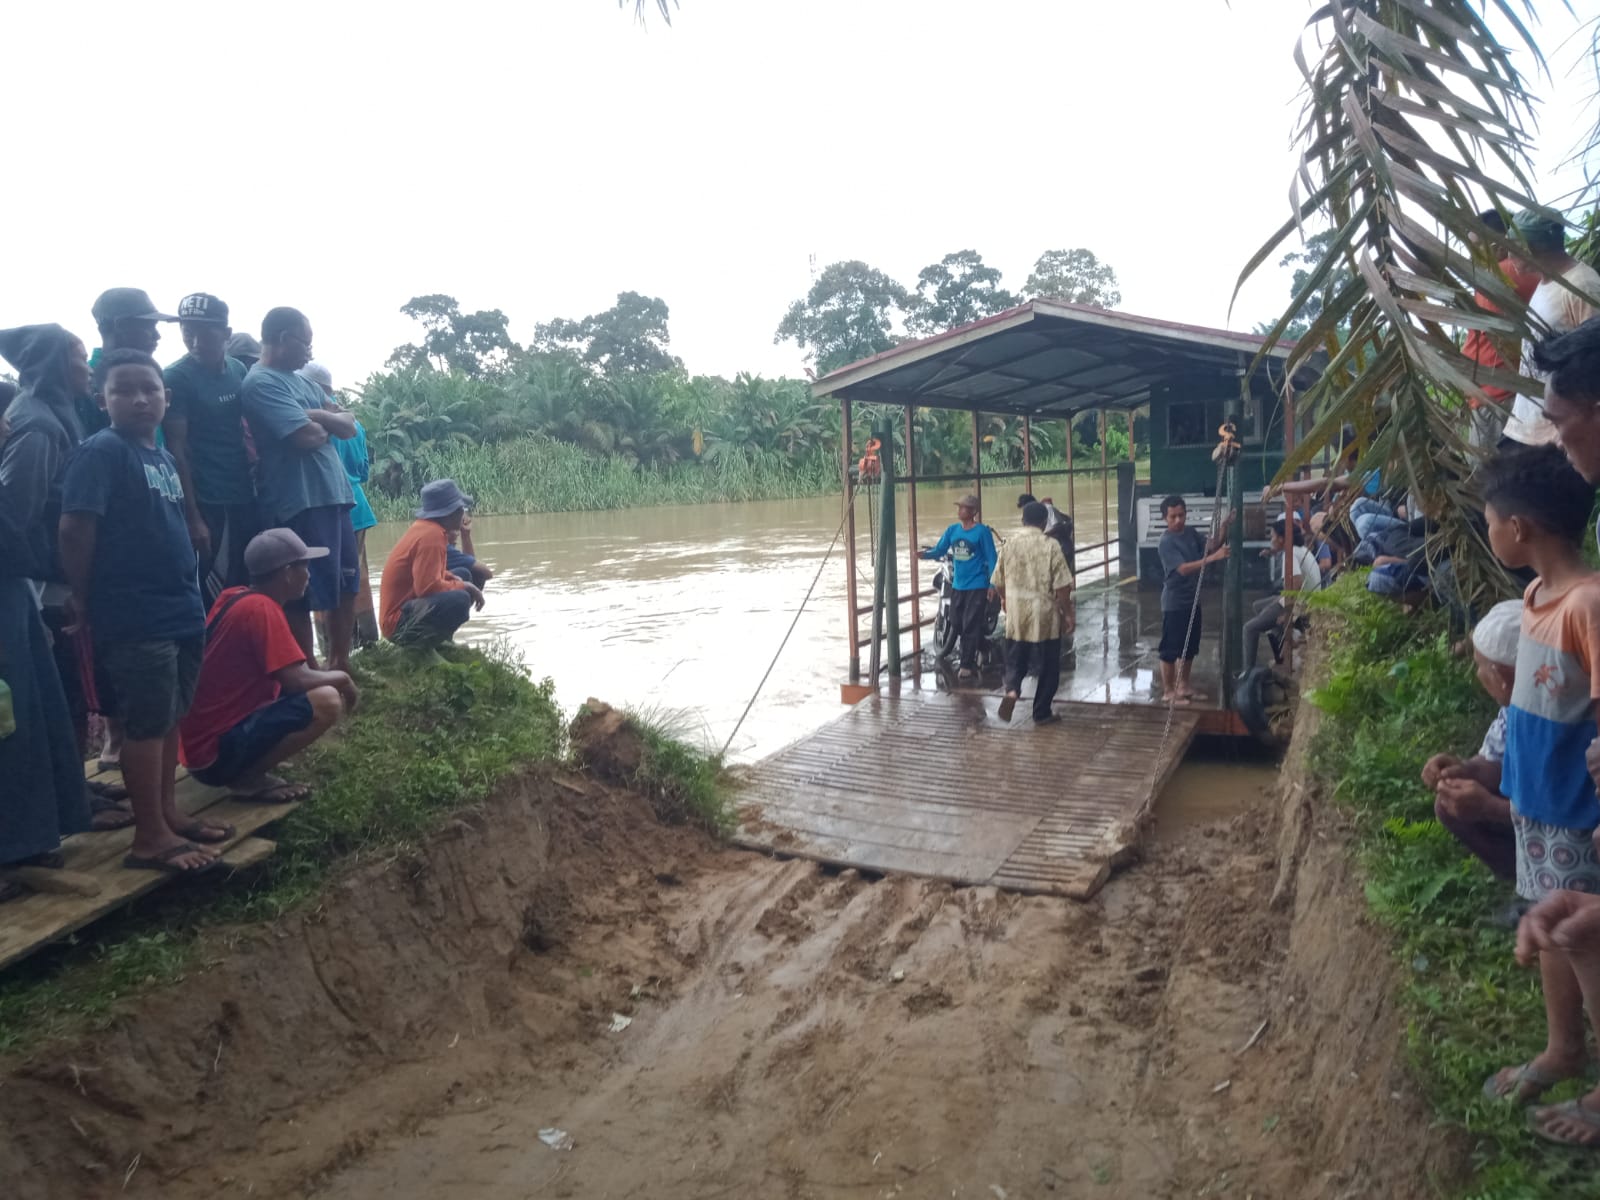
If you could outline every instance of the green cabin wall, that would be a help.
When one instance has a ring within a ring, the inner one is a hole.
[[[1229,402],[1239,396],[1237,379],[1209,372],[1181,378],[1152,389],[1150,401],[1150,494],[1183,493],[1213,494],[1216,484],[1216,467],[1210,456],[1217,442],[1217,431]],[[1284,462],[1281,400],[1263,380],[1253,380],[1252,397],[1255,414],[1245,420],[1242,483],[1246,493],[1263,490]],[[1182,433],[1185,428],[1202,432],[1203,444],[1169,445],[1169,432]],[[1203,419],[1197,405],[1205,405]]]

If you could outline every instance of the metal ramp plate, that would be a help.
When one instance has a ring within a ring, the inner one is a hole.
[[[1057,704],[1061,722],[1035,728],[1024,701],[1010,724],[998,720],[996,696],[917,691],[867,699],[825,727],[751,768],[745,779],[736,844],[861,869],[922,875],[963,883],[1086,898],[1104,884],[1112,857],[1136,839],[1140,823],[1195,734],[1199,713],[1176,709],[1167,733],[1167,711],[1158,706],[1079,703]]]

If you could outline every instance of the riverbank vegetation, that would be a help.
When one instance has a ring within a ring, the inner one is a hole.
[[[1595,1168],[1593,1151],[1564,1150],[1536,1139],[1526,1128],[1524,1110],[1483,1097],[1482,1082],[1499,1068],[1531,1058],[1545,1043],[1545,1014],[1538,976],[1515,965],[1511,932],[1491,927],[1487,918],[1511,899],[1511,891],[1466,852],[1434,818],[1432,793],[1419,780],[1426,758],[1442,750],[1464,756],[1474,753],[1494,713],[1493,705],[1476,681],[1473,660],[1452,652],[1451,633],[1443,613],[1407,614],[1390,600],[1367,593],[1359,573],[1310,600],[1326,633],[1328,654],[1322,681],[1309,698],[1323,713],[1308,763],[1314,777],[1333,781],[1334,797],[1352,812],[1371,911],[1390,933],[1404,982],[1398,998],[1407,1023],[1408,1048],[1418,1079],[1441,1119],[1471,1137],[1477,1174],[1468,1194],[1474,1200],[1546,1200],[1591,1194]],[[1552,1094],[1559,1099],[1582,1090],[1575,1083]]]
[[[527,346],[511,340],[508,317],[498,309],[464,313],[454,297],[416,296],[401,309],[421,325],[420,339],[396,349],[385,368],[345,394],[366,427],[373,460],[370,493],[380,517],[404,517],[416,491],[427,479],[450,475],[476,496],[483,511],[523,513],[808,496],[841,488],[840,424],[836,405],[814,401],[807,379],[690,375],[670,352],[669,309],[660,299],[626,291],[604,312],[540,324]],[[1115,272],[1085,249],[1041,255],[1021,294],[1000,287],[1000,274],[972,250],[950,254],[920,273],[916,288],[907,288],[860,262],[832,264],[784,317],[776,340],[794,339],[819,372],[1017,304],[1023,296],[1059,295],[1084,304],[1109,305],[1117,302]],[[919,472],[951,475],[971,467],[972,417],[964,413],[920,409],[913,422]],[[1017,418],[986,416],[978,433],[982,454],[1000,470],[1019,468],[1023,460],[1023,423]],[[899,411],[858,410],[850,459],[859,458],[874,425],[889,424],[903,463],[903,422]],[[1060,422],[1039,422],[1030,435],[1035,461],[1064,457],[1066,433]],[[1072,430],[1077,456],[1097,461],[1102,431],[1091,413]],[[1126,457],[1128,432],[1116,423],[1104,434],[1111,459]]]
[[[313,904],[334,876],[364,862],[400,855],[425,839],[454,812],[487,801],[499,786],[529,767],[566,762],[569,750],[566,722],[548,681],[536,682],[505,652],[446,647],[444,661],[423,661],[387,644],[358,653],[354,670],[362,690],[362,707],[334,736],[320,742],[293,764],[294,778],[315,785],[316,794],[271,828],[278,849],[243,880],[238,875],[158,891],[148,900],[108,918],[86,936],[10,968],[0,989],[0,1052],[8,1052],[82,1024],[109,1020],[119,1001],[145,986],[173,982],[206,965],[198,957],[201,931],[227,925],[248,938],[251,927]],[[640,733],[649,751],[642,784],[712,831],[726,827],[726,810],[719,763],[708,754],[674,740],[669,729],[648,725]]]

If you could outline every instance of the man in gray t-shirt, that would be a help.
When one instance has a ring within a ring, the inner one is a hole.
[[[291,627],[312,669],[317,669],[311,612],[329,613],[329,670],[348,671],[352,641],[355,598],[359,589],[359,559],[350,514],[354,499],[344,467],[331,440],[356,436],[355,418],[324,397],[320,388],[294,372],[311,360],[312,329],[305,315],[292,308],[274,308],[262,321],[262,360],[246,375],[241,391],[241,405],[258,457],[258,496],[265,524],[291,528],[308,546],[327,548],[329,554],[309,562],[311,578],[304,598],[285,607]]]
[[[1172,495],[1164,499],[1159,507],[1166,528],[1157,547],[1164,574],[1161,600],[1162,628],[1159,655],[1164,696],[1183,704],[1196,697],[1189,684],[1190,670],[1200,642],[1202,616],[1195,602],[1202,569],[1229,556],[1225,538],[1232,520],[1231,511],[1210,539],[1187,526],[1187,508],[1182,496]]]

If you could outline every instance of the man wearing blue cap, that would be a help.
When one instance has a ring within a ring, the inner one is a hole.
[[[399,644],[428,649],[449,641],[475,608],[482,610],[484,595],[476,585],[451,574],[447,565],[450,534],[459,530],[472,501],[451,479],[442,479],[424,485],[414,523],[398,541],[386,561],[380,584],[380,626],[384,635]]]

